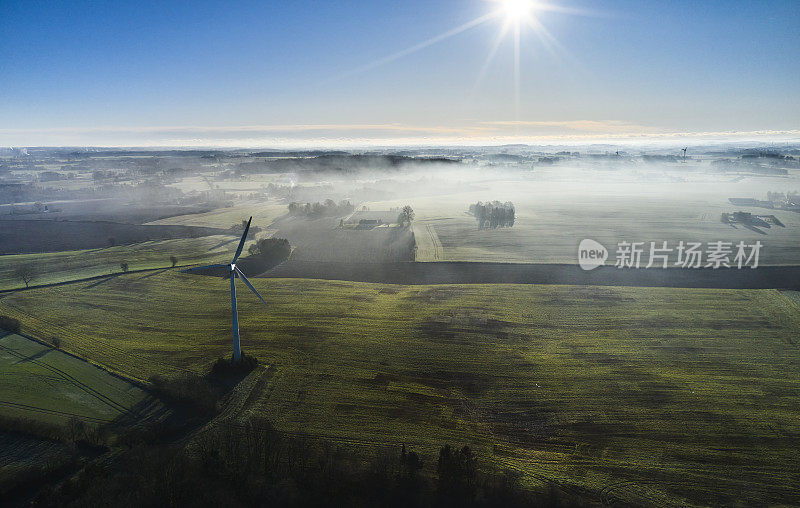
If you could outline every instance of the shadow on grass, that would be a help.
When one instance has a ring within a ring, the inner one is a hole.
[[[111,274],[85,287],[84,289],[92,289],[110,280],[119,276],[119,274]]]
[[[230,244],[235,242],[239,239],[235,237],[231,239],[223,241],[218,244],[211,247],[210,250],[214,250]]]
[[[142,276],[137,280],[141,280],[154,276],[159,275],[169,270],[169,268],[162,268],[164,269],[159,269],[152,271],[152,272]]]
[[[258,359],[243,353],[241,361],[235,364],[229,358],[219,358],[214,364],[209,372],[204,375],[185,373],[175,377],[167,377],[159,375],[152,376],[149,380],[153,392],[162,399],[171,405],[199,416],[211,417],[219,412],[224,398],[251,372],[258,366]]]
[[[17,364],[29,362],[34,361],[44,356],[52,350],[50,349],[44,349],[33,355],[23,358],[13,364]]]

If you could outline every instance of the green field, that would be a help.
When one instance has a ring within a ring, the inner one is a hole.
[[[20,265],[32,265],[38,276],[30,283],[34,285],[51,284],[121,272],[120,263],[127,262],[130,270],[139,270],[171,267],[170,256],[176,256],[180,265],[200,263],[213,263],[232,255],[236,248],[237,240],[236,236],[217,235],[205,237],[144,242],[137,244],[98,249],[35,254],[10,255],[0,256],[0,290],[25,287],[24,283],[13,275],[14,269]]]
[[[147,397],[146,392],[89,363],[19,335],[0,333],[0,407],[4,416],[9,417],[31,418],[60,426],[71,418],[75,417],[90,423],[110,423],[132,410]]]
[[[800,444],[799,305],[779,291],[510,285],[469,285],[405,286],[308,280],[259,280],[253,282],[271,306],[268,310],[243,290],[239,299],[243,348],[273,368],[252,389],[236,416],[262,415],[286,432],[302,430],[332,439],[369,443],[406,443],[430,456],[442,443],[473,444],[500,466],[519,470],[528,484],[551,481],[599,500],[657,504],[799,503],[796,451]],[[48,340],[59,336],[63,348],[141,380],[158,373],[201,372],[230,349],[228,289],[223,280],[167,272],[122,275],[98,285],[84,282],[5,295],[0,300],[0,313],[21,319],[24,332]]]

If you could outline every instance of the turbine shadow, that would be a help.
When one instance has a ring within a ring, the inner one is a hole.
[[[45,349],[35,354],[21,359],[16,362],[14,362],[15,366],[17,364],[29,362],[36,360],[44,356],[52,350],[50,349]]]
[[[216,245],[212,246],[210,250],[214,250],[221,247],[228,245],[228,244],[236,242],[238,240],[235,238],[232,239],[223,241],[220,243]]]
[[[153,276],[161,274],[170,269],[168,268],[164,268],[162,269],[153,271],[153,272],[144,275],[137,280],[140,280],[145,279]]]
[[[110,280],[111,279],[118,277],[118,274],[111,274],[85,287],[84,289],[91,289],[96,287]]]
[[[756,227],[752,225],[746,224],[742,224],[745,228],[763,235],[767,235],[767,233]]]

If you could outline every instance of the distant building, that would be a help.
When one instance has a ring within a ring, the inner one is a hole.
[[[360,219],[356,229],[363,230],[367,230],[372,229],[376,227],[381,224],[381,221],[377,219]]]

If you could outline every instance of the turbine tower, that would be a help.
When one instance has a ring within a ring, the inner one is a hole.
[[[250,216],[233,259],[229,265],[217,264],[207,265],[184,270],[181,272],[194,272],[206,270],[214,268],[224,268],[228,270],[226,277],[230,277],[231,302],[232,310],[233,353],[233,362],[238,363],[241,359],[241,352],[238,319],[236,289],[235,282],[237,277],[241,279],[245,284],[261,301],[266,306],[266,302],[252,285],[243,272],[235,265],[243,249],[252,219]]]
[[[683,161],[685,164],[686,160],[686,153],[688,149],[688,147],[686,147],[682,149],[683,155]]]

